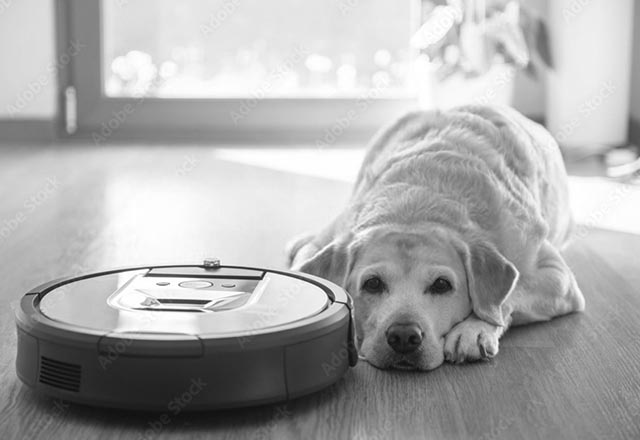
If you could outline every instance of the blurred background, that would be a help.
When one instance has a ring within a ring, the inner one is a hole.
[[[179,3],[166,0],[38,1],[0,1],[2,76],[0,115],[3,121],[49,121],[70,123],[59,135],[87,134],[99,127],[110,113],[131,98],[148,98],[118,129],[124,139],[133,134],[150,139],[149,125],[171,124],[164,131],[179,132],[183,139],[217,140],[200,134],[216,134],[209,127],[224,128],[226,138],[245,139],[239,131],[285,127],[300,129],[296,136],[280,133],[281,139],[314,140],[308,131],[322,132],[323,125],[344,115],[354,100],[366,101],[356,108],[359,112],[342,131],[364,135],[406,109],[446,107],[462,103],[502,103],[512,105],[535,120],[544,121],[564,145],[620,147],[636,136],[640,109],[639,64],[640,38],[633,28],[639,14],[633,0],[621,0],[610,4],[595,0],[472,0],[405,0],[394,2],[379,0],[331,0],[322,2],[235,0],[191,0]],[[184,121],[197,110],[209,113],[196,121]],[[301,115],[315,114],[314,121],[299,121]],[[186,129],[198,127],[198,136]]]
[[[0,439],[109,438],[211,438],[343,438],[640,438],[640,336],[639,323],[640,179],[640,0],[0,0],[0,390]],[[510,105],[547,128],[559,142],[569,174],[570,207],[577,223],[572,244],[563,253],[587,299],[587,311],[549,323],[510,330],[495,361],[467,366],[446,366],[423,376],[382,372],[361,361],[345,380],[312,398],[293,401],[283,416],[270,405],[245,411],[185,415],[156,431],[157,415],[108,411],[38,399],[15,377],[16,332],[14,314],[22,295],[40,283],[108,268],[152,264],[200,263],[204,257],[219,257],[222,264],[284,268],[286,243],[300,233],[321,231],[345,207],[371,135],[405,112],[418,109],[445,109],[461,104]]]
[[[281,246],[295,233],[321,228],[344,206],[368,141],[377,129],[410,109],[444,109],[464,103],[510,105],[549,128],[561,146],[571,178],[572,208],[585,235],[596,226],[640,234],[640,194],[637,187],[638,149],[640,142],[640,5],[632,0],[436,0],[334,0],[312,1],[288,0],[101,0],[0,0],[0,189],[5,204],[0,209],[2,247],[7,254],[24,247],[23,240],[60,234],[80,247],[95,246],[83,259],[93,265],[198,256],[213,250],[236,260],[254,259],[259,264],[282,264]],[[60,245],[49,241],[51,264],[59,264]],[[45,194],[32,210],[24,206],[31,198]],[[43,190],[54,176],[62,189]],[[209,231],[204,240],[193,231]]]

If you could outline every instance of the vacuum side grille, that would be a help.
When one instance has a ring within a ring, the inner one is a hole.
[[[75,392],[79,391],[81,376],[81,365],[68,363],[41,356],[40,360],[39,381],[44,384],[66,390]]]

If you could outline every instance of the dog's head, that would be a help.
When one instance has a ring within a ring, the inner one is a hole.
[[[379,226],[369,230],[340,237],[320,249],[310,240],[295,250],[303,259],[293,258],[293,269],[314,274],[331,280],[344,287],[354,297],[356,322],[360,354],[372,365],[382,368],[431,370],[442,364],[444,337],[456,324],[473,312],[480,318],[497,325],[504,325],[501,306],[517,281],[518,271],[488,241],[464,239],[451,231],[438,227],[420,231],[384,226]]]

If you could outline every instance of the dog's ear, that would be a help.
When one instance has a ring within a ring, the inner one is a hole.
[[[479,318],[498,326],[506,326],[501,307],[516,285],[519,275],[517,268],[500,253],[491,243],[479,240],[469,246],[465,246],[463,254],[468,283],[468,289],[474,312]]]
[[[287,267],[292,268],[297,262],[305,260],[315,253],[318,249],[317,245],[313,244],[315,236],[314,234],[304,233],[293,238],[286,244],[285,253],[287,260]]]
[[[328,244],[321,248],[314,244],[313,241],[309,242],[301,248],[293,262],[291,269],[315,275],[329,280],[343,287],[344,282],[349,270],[349,237],[341,237],[334,239]]]

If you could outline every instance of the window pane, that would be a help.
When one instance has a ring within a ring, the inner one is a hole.
[[[408,44],[412,31],[412,0],[103,0],[103,40],[104,92],[111,97],[148,96],[174,98],[297,97],[351,97],[375,87],[380,90],[379,96],[408,96],[410,87],[410,66],[413,56]]]

